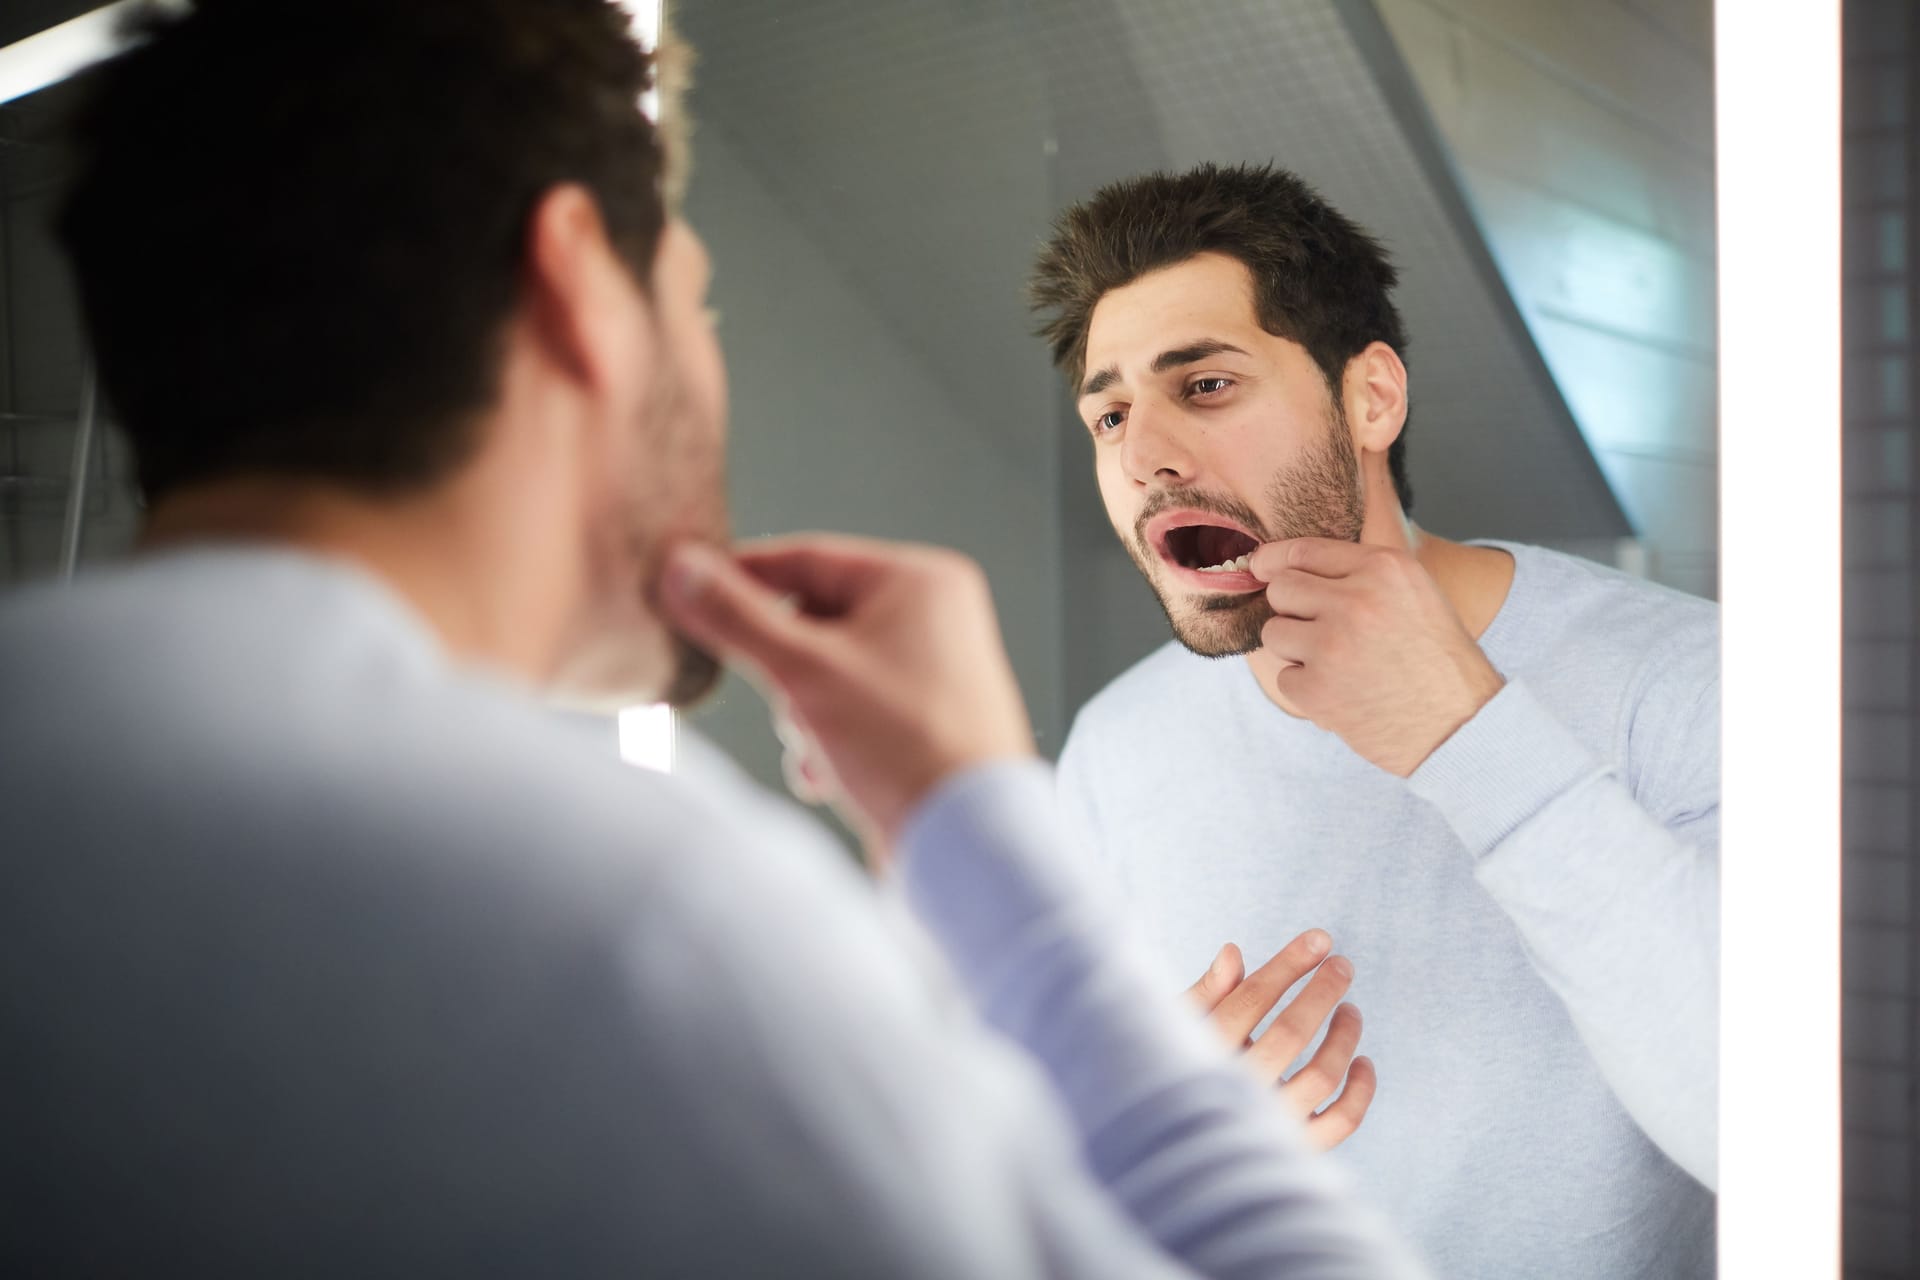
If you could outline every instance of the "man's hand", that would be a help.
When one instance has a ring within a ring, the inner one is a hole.
[[[1359,755],[1388,772],[1405,778],[1496,694],[1504,683],[1434,580],[1411,554],[1393,549],[1322,539],[1301,539],[1262,545],[1251,554],[1249,571],[1268,584],[1266,596],[1276,616],[1261,629],[1262,649],[1285,663],[1274,682],[1287,705],[1341,738]]]
[[[669,620],[695,642],[754,671],[775,702],[798,776],[812,798],[831,800],[862,836],[871,857],[881,857],[917,804],[945,777],[979,763],[1034,754],[1031,727],[999,635],[985,576],[969,558],[937,548],[831,535],[809,535],[752,543],[729,556],[706,546],[683,544],[670,557],[661,599]]]
[[[1351,1004],[1337,1004],[1351,985],[1353,969],[1346,957],[1327,958],[1332,940],[1321,930],[1311,930],[1297,937],[1252,974],[1246,974],[1238,947],[1225,944],[1206,973],[1185,993],[1232,1048],[1244,1049],[1245,1062],[1264,1079],[1275,1083],[1305,1124],[1307,1136],[1320,1150],[1330,1149],[1352,1135],[1363,1119],[1377,1090],[1377,1076],[1369,1058],[1353,1056],[1362,1030],[1359,1010]],[[1248,1037],[1286,991],[1318,965],[1317,973],[1256,1041]],[[1325,1039],[1309,1061],[1291,1077],[1282,1080],[1281,1072],[1305,1049],[1331,1010],[1332,1019]]]

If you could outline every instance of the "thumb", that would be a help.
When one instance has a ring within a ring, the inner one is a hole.
[[[780,683],[811,657],[804,620],[796,615],[784,598],[751,576],[722,550],[696,543],[683,543],[668,553],[661,593],[662,607],[669,620],[695,642],[726,659],[744,659]]]

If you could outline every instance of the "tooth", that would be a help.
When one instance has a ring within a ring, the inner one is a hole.
[[[1239,556],[1233,563],[1238,570],[1245,571],[1249,568],[1250,560],[1250,553]]]

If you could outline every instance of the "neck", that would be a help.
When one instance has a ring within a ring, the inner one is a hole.
[[[1367,511],[1359,541],[1364,544],[1395,548],[1411,553],[1438,585],[1473,638],[1477,641],[1491,624],[1504,603],[1513,579],[1514,561],[1507,552],[1494,548],[1469,546],[1424,532],[1405,514],[1383,460],[1370,455],[1363,470]],[[1290,715],[1300,715],[1275,692],[1273,677],[1278,674],[1280,663],[1259,649],[1245,656],[1247,665],[1268,698]]]
[[[397,497],[370,497],[317,481],[251,476],[213,482],[168,495],[152,508],[140,542],[143,551],[206,542],[268,543],[350,563],[378,579],[415,609],[453,657],[541,685],[553,674],[562,642],[560,621],[569,615],[559,585],[566,575],[538,572],[537,550],[487,514],[489,505],[478,501],[470,477],[458,477],[429,490]]]

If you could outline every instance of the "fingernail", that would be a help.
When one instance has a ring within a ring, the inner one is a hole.
[[[1311,955],[1318,956],[1324,955],[1331,949],[1332,941],[1330,935],[1324,931],[1316,929],[1308,932],[1305,938],[1305,947]]]
[[[704,591],[713,576],[719,554],[715,549],[698,543],[682,543],[669,553],[664,584],[668,591],[684,599],[693,599]]]
[[[1353,974],[1353,967],[1350,961],[1344,956],[1335,956],[1326,962],[1325,967],[1341,977],[1351,978]]]
[[[1209,974],[1215,976],[1223,976],[1228,970],[1229,948],[1232,944],[1227,944],[1222,947],[1214,959],[1210,967]]]

